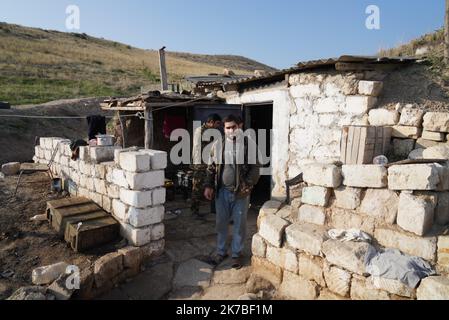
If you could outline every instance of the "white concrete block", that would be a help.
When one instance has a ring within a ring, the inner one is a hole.
[[[89,154],[90,154],[90,158],[92,162],[97,164],[102,162],[106,162],[113,161],[114,159],[114,152],[116,149],[120,149],[122,147],[110,146],[104,146],[100,147],[90,147]]]
[[[383,82],[379,81],[359,81],[358,90],[359,94],[364,95],[377,97],[381,94],[383,87]]]
[[[112,200],[107,196],[103,195],[102,200],[102,207],[106,212],[111,213],[112,211]]]
[[[125,172],[125,177],[128,184],[131,189],[135,190],[152,189],[164,186],[165,180],[165,173],[162,169],[161,171],[153,171],[141,173]]]
[[[343,268],[354,273],[361,275],[365,275],[365,259],[370,248],[370,244],[363,242],[341,242],[337,240],[330,239],[323,243],[322,250],[325,256],[327,261],[332,264]]]
[[[120,162],[120,154],[123,152],[132,152],[139,151],[139,148],[137,147],[129,147],[131,148],[119,149],[114,150],[114,163],[118,166]]]
[[[161,223],[161,224],[152,225],[151,228],[151,241],[157,241],[163,239],[165,235],[165,228],[164,224]]]
[[[146,150],[141,150],[141,151],[150,155],[150,159],[151,165],[150,164],[151,170],[163,170],[167,168],[168,158],[168,157],[167,153],[163,151],[153,150],[148,150],[144,149]]]
[[[321,186],[331,188],[336,188],[340,186],[342,180],[341,169],[335,165],[329,164],[319,164],[318,163],[307,165],[304,169],[304,178],[303,176],[305,182],[311,185]]]
[[[152,200],[152,191],[141,191],[127,190],[122,188],[120,191],[120,200],[124,203],[131,206],[138,208],[145,208],[153,205]]]
[[[301,201],[305,204],[309,204],[309,205],[326,207],[328,204],[329,199],[331,194],[331,189],[323,187],[311,186],[313,187],[307,187],[303,188],[302,198]]]
[[[421,127],[422,125],[424,114],[425,112],[417,107],[419,106],[410,105],[406,105],[401,111],[401,117],[399,123],[399,125],[404,126],[408,126]]]
[[[112,212],[114,216],[122,222],[127,222],[127,215],[129,207],[129,206],[125,204],[119,200],[115,199],[113,199],[112,202]]]
[[[95,178],[99,179],[103,179],[104,180],[106,176],[106,166],[103,164],[96,164],[92,165],[92,171],[93,169],[92,176]]]
[[[410,165],[403,165],[393,166],[388,169],[388,187],[392,190],[436,190],[440,181],[438,168],[433,164],[414,164]]]
[[[445,276],[432,276],[422,280],[420,285],[417,290],[417,300],[449,300],[449,278]]]
[[[327,286],[331,291],[343,297],[347,296],[349,294],[351,281],[352,277],[348,271],[335,267],[324,268],[324,275]]]
[[[415,140],[421,137],[422,132],[422,128],[415,127],[409,126],[393,126],[392,129],[392,137],[394,138],[409,139],[415,139]]]
[[[129,184],[124,171],[120,169],[113,169],[112,172],[112,183],[123,188],[128,189],[130,188]]]
[[[445,145],[441,144],[426,149],[423,151],[423,155],[424,159],[449,159],[449,145]]]
[[[144,209],[140,209],[133,207],[129,207],[127,214],[127,222],[134,227],[138,228],[150,225],[160,224],[164,220],[165,208],[162,206],[157,206],[155,207],[148,207]]]
[[[378,165],[344,165],[342,169],[343,180],[343,184],[350,187],[369,188],[383,188],[387,186],[387,170],[385,167]]]
[[[130,225],[125,223],[121,223],[121,235],[128,240],[131,245],[139,247],[143,246],[150,243],[151,241],[151,237],[152,227],[150,226],[143,228],[134,228]]]
[[[369,96],[348,96],[346,100],[346,104],[342,111],[345,113],[349,114],[358,115],[363,115],[368,113],[370,109],[371,109],[375,106],[377,102],[377,98]]]
[[[272,245],[279,248],[282,246],[283,238],[284,233],[286,228],[289,224],[289,222],[274,215],[267,215],[262,221],[259,231],[259,235],[269,242]]]
[[[89,150],[90,150],[89,146],[83,146],[79,147],[79,158],[81,161],[88,162],[90,161],[90,154]]]
[[[146,172],[150,170],[150,156],[148,153],[140,152],[121,152],[120,155],[120,167],[124,170],[130,172]]]
[[[304,205],[300,207],[298,217],[298,221],[301,223],[307,223],[324,226],[326,219],[325,209],[322,207],[313,206],[309,205]]]
[[[336,199],[335,205],[340,208],[345,209],[353,210],[357,208],[360,204],[361,200],[361,193],[362,189],[358,188],[345,187],[343,186],[337,189],[334,189],[334,192]]]
[[[107,189],[105,180],[94,178],[93,177],[95,192],[96,192],[103,195],[107,195]]]
[[[385,247],[398,249],[403,252],[413,256],[417,256],[430,261],[435,261],[436,257],[437,243],[436,237],[421,237],[403,233],[396,230],[384,228],[376,228],[375,233],[375,238],[379,243],[381,245]]]
[[[255,234],[252,239],[252,254],[263,258],[266,256],[267,245],[264,240],[259,234]]]
[[[321,252],[322,245],[326,238],[326,231],[324,227],[310,224],[293,224],[286,228],[285,232],[286,236],[286,240],[289,246],[296,249],[303,251],[311,255],[319,256]]]
[[[402,229],[416,234],[423,237],[432,227],[434,219],[434,215],[437,199],[435,195],[418,196],[402,192],[400,198],[398,212],[397,223]]]
[[[152,202],[153,206],[161,205],[165,203],[166,201],[166,189],[164,188],[158,188],[153,190],[152,191]]]
[[[422,137],[420,138],[433,141],[440,142],[444,141],[446,138],[446,134],[441,132],[433,132],[424,130],[422,133]]]
[[[384,222],[391,225],[395,223],[397,215],[399,202],[399,196],[393,191],[386,189],[368,189],[363,200],[360,208],[360,212],[369,216],[373,217],[377,219],[377,221]]]
[[[449,131],[449,113],[445,112],[427,112],[424,116],[424,121],[423,126],[425,130],[430,131],[440,132],[444,132],[448,133]]]
[[[83,161],[79,161],[79,170],[82,174],[86,176],[90,176],[91,178],[91,171],[92,173],[91,165],[90,163]]]
[[[371,126],[393,126],[397,124],[399,120],[399,114],[396,110],[378,109],[374,109],[369,112],[369,121]]]
[[[112,184],[108,184],[107,187],[107,193],[108,197],[112,198],[113,199],[119,199],[120,197],[120,187],[116,185]]]

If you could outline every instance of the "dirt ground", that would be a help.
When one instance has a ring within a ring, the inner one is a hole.
[[[82,269],[88,266],[99,257],[109,252],[116,251],[115,247],[119,242],[83,254],[78,254],[72,251],[67,245],[46,222],[33,222],[29,220],[34,216],[45,213],[47,201],[58,199],[60,195],[56,197],[50,193],[50,179],[44,172],[30,175],[24,175],[16,197],[13,196],[17,180],[17,176],[0,179],[0,300],[7,298],[13,292],[20,287],[32,285],[31,274],[33,269],[39,267],[63,261],[75,265]]]

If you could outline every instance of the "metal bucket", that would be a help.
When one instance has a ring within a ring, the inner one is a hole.
[[[97,135],[97,145],[100,146],[112,146],[114,145],[114,141],[115,137],[112,135]]]

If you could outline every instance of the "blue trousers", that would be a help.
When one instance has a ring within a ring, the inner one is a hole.
[[[226,244],[230,219],[232,218],[233,222],[233,231],[231,248],[232,250],[232,257],[235,258],[240,257],[242,251],[244,247],[244,242],[246,238],[247,228],[247,214],[249,206],[250,198],[249,196],[245,198],[241,199],[236,198],[235,194],[225,188],[221,188],[218,193],[216,200],[216,215],[217,247],[217,253],[222,256],[226,255],[227,251]]]

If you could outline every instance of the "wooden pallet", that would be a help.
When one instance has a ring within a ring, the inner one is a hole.
[[[341,161],[345,164],[355,165],[368,164],[372,164],[375,157],[380,155],[384,155],[389,151],[392,129],[387,127],[359,126],[346,126],[342,128],[341,149]]]

